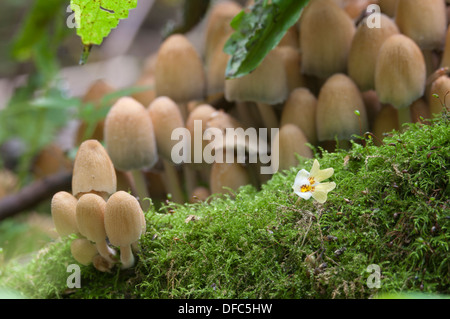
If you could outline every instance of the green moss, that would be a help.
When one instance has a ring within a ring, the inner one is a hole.
[[[30,298],[327,298],[366,298],[403,293],[419,292],[445,295],[450,293],[450,230],[449,194],[450,138],[449,118],[447,113],[429,125],[413,124],[403,134],[393,133],[385,138],[382,146],[375,147],[369,137],[362,146],[354,142],[350,151],[324,152],[319,160],[322,168],[333,167],[336,173],[329,179],[337,184],[337,188],[328,194],[328,201],[322,205],[312,200],[306,201],[298,198],[291,190],[297,171],[302,168],[311,169],[312,160],[303,159],[297,168],[277,173],[259,192],[250,186],[242,187],[234,199],[227,196],[215,197],[208,203],[180,205],[172,204],[146,213],[147,233],[142,238],[136,268],[124,271],[114,268],[112,273],[102,273],[91,267],[81,266],[81,289],[67,290],[67,265],[75,262],[68,251],[71,238],[53,243],[24,267],[9,266],[4,269],[0,285],[20,290]],[[381,272],[381,288],[369,288],[367,284],[371,273],[366,268],[373,264],[379,265]],[[195,215],[194,220],[186,221],[189,215]]]

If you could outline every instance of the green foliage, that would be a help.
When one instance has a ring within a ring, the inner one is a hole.
[[[287,30],[297,22],[303,8],[308,2],[308,0],[274,0],[269,4],[267,0],[257,0],[252,8],[251,12],[247,13],[243,10],[232,20],[231,25],[235,31],[225,45],[224,51],[231,56],[226,69],[226,78],[232,78],[239,77],[249,73],[255,69],[262,61],[267,54],[278,44],[285,34]]]
[[[75,13],[75,19],[77,26],[77,33],[81,38],[84,45],[100,45],[104,38],[108,36],[112,29],[116,28],[120,20],[128,17],[129,10],[135,8],[137,4],[137,0],[125,0],[121,1],[107,0],[71,0],[70,4],[72,9]]]
[[[297,171],[302,168],[310,169],[313,161],[301,158],[298,167],[278,173],[259,191],[250,186],[242,187],[234,198],[227,196],[214,196],[209,203],[201,203],[181,205],[170,203],[157,210],[153,208],[146,213],[147,233],[141,240],[136,267],[124,271],[116,268],[110,273],[102,273],[89,266],[82,266],[82,288],[66,292],[67,265],[75,262],[70,255],[68,244],[70,239],[55,242],[43,251],[27,267],[4,269],[0,286],[18,289],[31,298],[275,298],[395,298],[414,297],[421,293],[441,298],[450,295],[449,210],[450,121],[447,114],[429,125],[418,124],[410,125],[404,133],[394,133],[384,139],[384,144],[379,147],[373,146],[370,138],[365,140],[366,146],[354,143],[350,150],[324,154],[319,160],[322,168],[334,167],[335,173],[331,178],[337,185],[323,205],[300,199],[291,190]],[[381,267],[381,285],[379,289],[367,287],[368,272],[366,267],[375,263]]]

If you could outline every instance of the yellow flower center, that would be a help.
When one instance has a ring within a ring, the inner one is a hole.
[[[307,192],[311,192],[314,191],[315,187],[314,187],[310,185],[303,185],[300,187],[300,191],[303,193]]]
[[[314,177],[309,177],[308,179],[310,183],[310,185],[313,185],[315,182]]]

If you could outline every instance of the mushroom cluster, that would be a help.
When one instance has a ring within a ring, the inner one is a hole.
[[[158,51],[148,57],[136,85],[150,85],[147,91],[116,100],[105,118],[102,138],[117,175],[124,177],[118,188],[132,193],[139,198],[141,206],[146,209],[144,198],[149,197],[181,203],[201,199],[206,200],[211,193],[225,193],[247,184],[260,185],[271,176],[261,173],[262,160],[252,161],[250,154],[263,145],[280,171],[298,165],[298,156],[312,158],[313,152],[310,146],[318,146],[329,151],[349,147],[351,141],[369,131],[381,141],[384,133],[396,129],[402,129],[402,124],[428,118],[442,110],[445,97],[450,87],[447,71],[450,66],[450,33],[445,0],[310,0],[296,24],[291,27],[280,42],[253,72],[240,78],[225,79],[225,71],[230,57],[222,49],[233,31],[229,23],[238,13],[252,6],[254,1],[248,1],[247,8],[232,0],[213,2],[206,17],[203,46],[195,46],[185,34],[174,34],[162,41]],[[267,129],[266,144],[262,145],[246,140],[225,140],[221,147],[219,141],[212,141],[214,133],[240,128]],[[225,155],[229,146],[234,150],[234,161],[223,163],[196,159],[196,154],[212,153]],[[174,161],[173,154],[174,149],[190,150],[189,161],[181,163]],[[185,147],[181,147],[173,133],[180,128],[185,128],[191,138],[181,140]],[[110,87],[101,82],[99,92],[110,92]],[[244,161],[239,153],[242,149],[245,153]],[[276,134],[269,134],[274,129],[278,130]]]
[[[138,240],[145,231],[146,223],[142,209],[135,197],[123,191],[117,191],[117,180],[114,167],[108,153],[99,141],[92,139],[82,142],[75,157],[72,180],[72,193],[61,191],[54,194],[51,203],[51,212],[56,230],[61,237],[77,233],[77,238],[71,242],[71,252],[73,256],[80,264],[85,265],[93,264],[99,271],[109,271],[117,262],[115,246],[120,248],[120,262],[123,269],[129,268],[134,265],[134,257],[131,249],[132,245],[136,249]]]

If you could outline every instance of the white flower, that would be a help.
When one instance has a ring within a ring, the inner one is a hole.
[[[320,183],[324,180],[332,176],[334,172],[334,168],[328,168],[320,171],[320,166],[318,161],[314,159],[314,162],[310,172],[303,169],[299,171],[295,179],[293,187],[294,192],[300,197],[306,200],[310,199],[312,197],[320,203],[324,203],[327,199],[327,193],[335,188],[336,184],[333,182]]]

